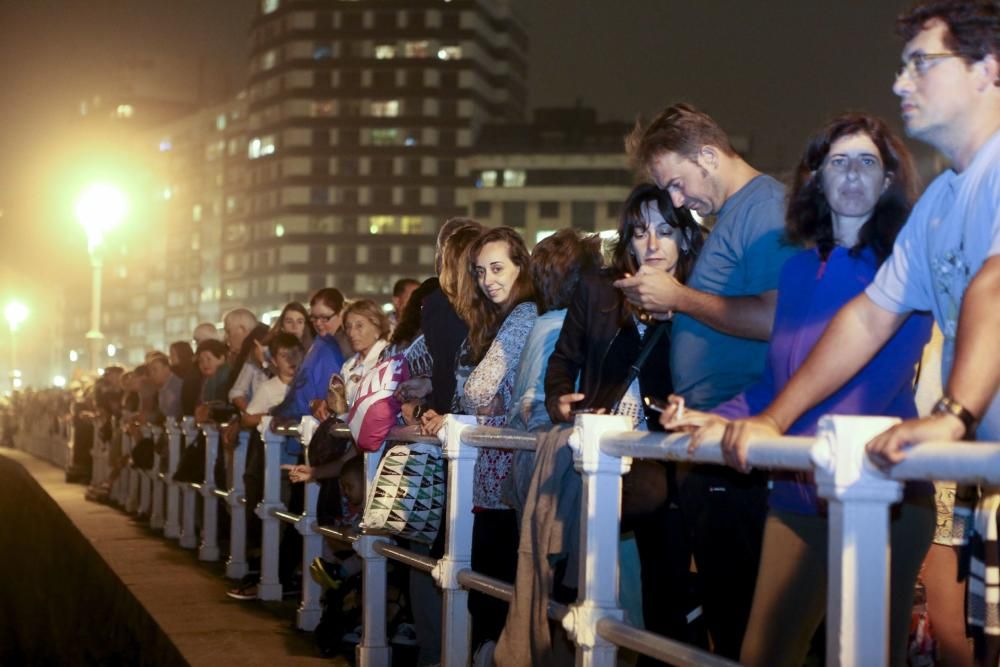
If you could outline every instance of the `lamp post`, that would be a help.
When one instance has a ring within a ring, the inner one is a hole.
[[[77,201],[76,214],[79,222],[87,233],[89,254],[92,272],[91,326],[86,335],[89,344],[91,368],[96,371],[100,366],[103,335],[100,330],[101,326],[101,285],[103,260],[100,252],[104,235],[121,223],[127,211],[127,201],[123,192],[115,186],[104,183],[97,183],[90,186],[83,191]]]
[[[17,366],[16,336],[16,332],[21,323],[26,319],[29,313],[27,306],[20,302],[15,300],[8,303],[4,310],[4,316],[8,323],[10,330],[10,358],[11,368],[10,375],[13,389],[20,388],[21,381]]]

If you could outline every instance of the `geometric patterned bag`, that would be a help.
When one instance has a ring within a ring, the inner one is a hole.
[[[363,515],[362,528],[389,532],[403,538],[427,544],[433,543],[440,528],[445,508],[446,480],[444,464],[439,447],[421,443],[397,445],[390,448],[379,464],[374,482],[369,492]]]

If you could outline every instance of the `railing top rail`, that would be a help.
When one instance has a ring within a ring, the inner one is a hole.
[[[625,431],[605,434],[601,440],[601,451],[611,456],[674,461],[692,461],[697,463],[724,464],[719,438],[705,440],[692,455],[688,453],[690,434],[640,431]],[[772,440],[753,440],[748,453],[748,460],[752,467],[774,469],[811,470],[815,467],[811,459],[811,450],[817,438],[805,437],[780,437]]]
[[[981,483],[995,485],[1000,485],[1000,442],[946,442],[930,441],[913,446],[906,451],[906,458],[892,468],[888,476],[893,479],[901,481],[910,480],[944,480],[970,484]]]

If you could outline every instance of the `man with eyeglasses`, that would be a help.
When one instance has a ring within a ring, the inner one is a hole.
[[[901,112],[907,133],[937,148],[953,165],[934,180],[913,210],[889,257],[868,289],[842,309],[803,365],[768,409],[759,416],[728,425],[722,444],[734,456],[742,456],[749,436],[773,436],[853,376],[895,332],[912,310],[932,311],[945,339],[942,358],[944,392],[929,417],[905,421],[868,442],[869,457],[884,470],[904,459],[907,446],[924,441],[1000,440],[1000,354],[996,353],[1000,323],[1000,3],[996,0],[939,0],[915,7],[898,18],[898,31],[906,42],[893,90],[901,98]],[[995,488],[985,490],[977,512],[972,540],[973,561],[969,581],[968,616],[980,665],[997,665],[1000,658],[1000,560],[996,541],[997,509],[1000,499]]]
[[[665,109],[646,126],[637,125],[625,144],[633,165],[670,194],[674,207],[685,207],[702,217],[715,216],[716,220],[685,286],[661,269],[644,266],[633,276],[614,282],[630,302],[653,314],[674,313],[670,363],[674,389],[693,408],[708,411],[760,379],[776,305],[776,292],[782,265],[797,250],[783,243],[785,196],[783,185],[753,168],[734,150],[726,133],[709,115],[683,103]],[[680,495],[681,514],[699,572],[706,623],[716,653],[737,660],[750,611],[767,508],[766,477],[762,474],[742,475],[720,466],[698,465],[687,473]]]

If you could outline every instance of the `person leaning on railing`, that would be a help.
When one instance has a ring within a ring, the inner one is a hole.
[[[525,341],[537,317],[537,311],[530,271],[530,256],[520,235],[510,227],[497,227],[483,232],[471,245],[465,258],[465,271],[460,276],[457,310],[469,326],[469,336],[459,352],[453,413],[475,415],[479,424],[503,427],[507,422],[515,376]],[[513,454],[508,450],[484,448],[479,450],[474,471],[473,495],[474,513],[471,556],[471,566],[477,572],[512,582],[516,573],[518,530],[515,512],[504,504],[501,498],[501,487],[510,470]],[[507,611],[507,603],[475,592],[469,595],[469,610],[472,617],[472,650],[483,650],[490,656],[503,628]],[[437,433],[444,417],[431,409],[422,417],[424,432]]]
[[[886,258],[916,196],[917,184],[912,158],[903,143],[880,118],[861,113],[846,113],[832,119],[811,139],[797,167],[788,205],[786,232],[792,242],[810,248],[787,260],[781,275],[774,325],[762,380],[707,414],[689,409],[683,418],[675,420],[677,402],[663,414],[662,423],[668,428],[697,428],[691,439],[692,450],[705,438],[739,426],[738,419],[762,412],[783,389],[840,308],[864,290]],[[826,608],[826,572],[828,529],[824,506],[818,500],[814,479],[801,473],[779,472],[773,474],[760,566],[751,613],[740,656],[742,665],[766,667],[802,665]],[[925,314],[913,314],[873,359],[836,392],[804,413],[786,431],[793,435],[814,435],[820,417],[826,414],[887,415],[908,418],[917,415],[913,390],[914,371],[930,335],[931,319]],[[918,572],[929,545],[934,524],[933,488],[928,482],[907,483],[903,502],[896,506],[891,526],[891,663],[905,665],[914,587]],[[726,457],[731,466],[747,472],[743,452]]]
[[[612,282],[642,271],[658,271],[685,284],[703,246],[703,231],[687,209],[674,206],[668,192],[646,182],[635,187],[623,204],[610,266],[601,272],[583,276],[571,303],[544,379],[547,409],[554,423],[571,422],[573,409],[627,415],[638,430],[660,430],[656,413],[645,407],[643,398],[671,393],[671,320],[655,320],[628,300]],[[675,639],[698,642],[704,639],[688,634],[690,551],[685,539],[676,499],[676,484],[673,464],[666,465],[653,461],[634,461],[631,473],[623,479],[623,518],[628,530],[635,534],[641,572],[642,613],[646,628]],[[635,559],[630,570],[635,577]],[[573,589],[576,582],[566,582]]]

